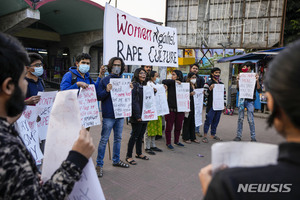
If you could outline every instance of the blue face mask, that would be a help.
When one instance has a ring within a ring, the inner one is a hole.
[[[86,64],[80,64],[79,67],[79,71],[84,74],[88,72],[90,68],[90,66]]]
[[[43,68],[44,67],[35,67],[34,70],[34,72],[30,72],[35,76],[38,77],[42,75],[44,71]]]
[[[158,78],[156,78],[155,83],[157,83],[157,85],[160,81],[160,79]]]

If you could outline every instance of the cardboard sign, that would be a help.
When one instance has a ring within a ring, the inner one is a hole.
[[[240,73],[239,78],[239,98],[242,98],[253,99],[256,80],[256,74],[254,73]]]
[[[119,118],[130,117],[132,114],[132,105],[131,107],[132,99],[131,90],[130,86],[131,80],[126,78],[125,79],[117,78],[112,78],[111,77],[110,82],[112,85],[112,90],[110,91],[111,95],[114,112],[115,118]]]
[[[176,92],[177,108],[177,112],[190,112],[190,83],[180,83],[182,84],[175,83],[176,85]]]
[[[142,114],[142,121],[147,121],[156,120],[158,119],[157,114],[156,107],[156,103],[154,95],[154,90],[152,87],[148,86],[143,86],[143,104],[142,109],[143,107]]]
[[[205,90],[202,88],[200,89],[196,89],[194,90],[195,94],[193,97],[194,98],[195,120],[195,126],[197,127],[203,124],[202,119],[203,102],[204,95],[203,91]]]
[[[98,103],[95,89],[95,86],[92,84],[85,89],[80,88],[80,93],[79,91],[78,99],[80,110],[81,120],[82,126],[86,128],[94,126],[99,125],[101,124],[100,119],[99,111],[98,107]]]
[[[104,34],[103,63],[107,64],[112,57],[119,57],[123,59],[126,65],[145,65],[173,67],[178,67],[178,55],[177,32],[175,28],[165,27],[150,23],[130,15],[107,4],[105,5],[104,26],[103,30]]]
[[[77,98],[78,89],[73,90],[67,90],[59,92],[55,100],[51,114],[47,138],[45,147],[45,151],[43,167],[42,174],[42,179],[45,183],[49,178],[50,179],[54,172],[59,168],[61,164],[66,158],[74,143],[77,139],[82,126],[81,121],[79,105]],[[83,170],[81,177],[79,181],[75,183],[74,187],[71,193],[68,197],[68,199],[91,199],[104,200],[105,198],[98,178],[95,169],[94,164],[90,158],[88,163]]]
[[[57,92],[58,91],[53,91],[51,92],[38,92],[37,96],[41,96],[40,100],[36,106],[37,108],[37,112],[41,119],[37,124],[40,140],[45,140],[46,138],[49,121],[50,114]]]
[[[224,108],[224,84],[214,84],[213,93],[213,109],[214,111],[223,110]]]
[[[156,84],[155,87],[157,91],[155,94],[156,105],[157,115],[159,116],[163,116],[169,114],[169,108],[166,93],[164,86],[161,84]]]

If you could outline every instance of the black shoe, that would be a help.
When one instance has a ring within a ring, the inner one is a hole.
[[[154,153],[151,149],[145,149],[145,152],[151,155],[155,155],[155,151]]]
[[[98,176],[99,177],[103,177],[103,167],[97,166],[96,167],[96,172]]]
[[[258,141],[254,138],[250,140],[252,141],[250,142],[256,142]]]
[[[184,146],[182,143],[178,142],[179,143],[176,143],[174,144],[181,147],[185,147]]]
[[[156,147],[151,147],[150,149],[153,151],[162,152],[162,150]]]
[[[241,141],[241,138],[240,137],[236,137],[232,140],[235,141]]]
[[[155,138],[155,140],[158,140],[162,138],[162,136],[156,135]]]

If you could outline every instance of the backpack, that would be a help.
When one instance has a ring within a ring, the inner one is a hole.
[[[77,75],[75,74],[71,71],[68,71],[71,73],[72,77],[71,81],[71,85],[75,84],[77,81]],[[92,84],[92,80],[90,76],[89,75],[90,84]]]

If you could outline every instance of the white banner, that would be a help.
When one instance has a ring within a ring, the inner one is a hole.
[[[142,121],[146,121],[157,120],[158,118],[157,116],[156,103],[154,95],[154,90],[152,87],[148,86],[143,86],[143,104],[142,109],[143,107],[142,114]]]
[[[86,128],[98,125],[101,125],[99,112],[97,98],[95,87],[93,84],[91,84],[85,89],[80,88],[80,93],[79,91],[78,99],[80,110],[81,120],[82,126]]]
[[[254,73],[240,73],[239,76],[239,98],[242,98],[253,99],[256,80],[256,74]]]
[[[175,28],[165,27],[150,23],[130,15],[107,4],[106,3],[104,18],[104,46],[103,53],[104,51],[103,64],[106,65],[112,57],[119,57],[123,59],[126,65],[152,65],[157,66],[178,67],[178,57],[177,32]]]
[[[169,108],[166,93],[165,87],[161,84],[156,84],[155,87],[157,91],[155,95],[156,104],[157,116],[163,116],[169,114]]]
[[[176,85],[176,92],[177,108],[177,112],[190,112],[190,83],[180,83],[182,84],[175,83]]]
[[[223,110],[224,108],[224,84],[214,84],[213,93],[213,110],[216,111]]]
[[[202,88],[200,89],[196,89],[194,90],[195,94],[193,97],[194,99],[195,121],[195,126],[197,127],[203,124],[202,119],[203,102],[203,97],[204,99],[203,95],[204,95],[203,93],[204,89]]]
[[[46,138],[49,121],[50,114],[57,92],[58,91],[53,91],[51,92],[38,92],[37,96],[41,96],[40,100],[37,105],[36,103],[37,111],[37,112],[40,118],[40,120],[37,125],[39,134],[40,140],[45,140]]]
[[[110,82],[112,85],[112,90],[110,91],[111,95],[114,112],[115,118],[119,118],[130,117],[132,113],[132,107],[131,103],[132,101],[131,90],[130,86],[131,80],[127,78],[112,78],[111,77]]]

